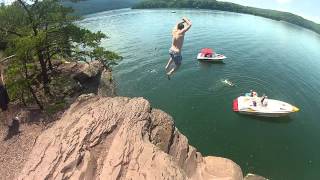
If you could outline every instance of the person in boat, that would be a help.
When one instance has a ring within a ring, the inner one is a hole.
[[[267,106],[267,96],[263,95],[261,101],[262,106]]]
[[[211,53],[207,53],[206,52],[205,57],[207,57],[211,58],[212,56],[212,54]]]
[[[252,90],[250,90],[250,96],[253,97],[257,97],[257,92],[256,92]]]
[[[252,101],[254,107],[258,106],[257,105],[257,102],[256,101]]]
[[[192,24],[190,20],[188,18],[184,17],[183,19],[182,17],[182,22],[178,23],[173,29],[172,34],[172,44],[170,49],[169,50],[170,59],[169,60],[165,68],[167,72],[168,79],[170,79],[170,77],[173,73],[177,71],[181,64],[182,60],[181,52],[184,40],[185,33],[191,28]],[[174,65],[176,66],[170,69],[172,63],[176,64]]]

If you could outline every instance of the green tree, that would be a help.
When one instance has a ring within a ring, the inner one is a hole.
[[[104,64],[107,69],[116,60],[122,58],[112,52],[106,50],[100,46],[101,40],[107,36],[100,32],[95,33],[78,26],[73,23],[80,18],[75,16],[72,9],[62,6],[60,0],[44,0],[40,1],[36,0],[31,1],[17,0],[12,5],[6,6],[0,6],[0,42],[6,42],[6,54],[14,54],[17,56],[9,63],[8,74],[9,79],[8,84],[11,93],[10,94],[13,99],[20,99],[23,103],[26,95],[30,94],[40,107],[43,108],[42,102],[38,99],[36,90],[41,89],[48,97],[52,96],[49,86],[53,70],[52,62],[52,58],[58,59],[83,60],[98,60]]]

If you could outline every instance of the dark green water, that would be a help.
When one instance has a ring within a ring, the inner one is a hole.
[[[248,15],[215,11],[195,10],[179,10],[174,14],[169,10],[126,10],[110,11],[91,15],[82,21],[81,25],[95,31],[100,30],[111,37],[103,42],[104,46],[121,54],[124,58],[120,65],[114,68],[114,75],[118,85],[118,95],[131,97],[142,96],[149,100],[155,108],[160,108],[173,116],[177,127],[187,136],[191,144],[205,155],[222,156],[233,160],[240,165],[245,173],[256,173],[272,179],[320,179],[320,117],[320,36],[310,31],[290,24]],[[231,105],[233,99],[250,89],[254,89],[261,93],[265,93],[271,98],[285,101],[299,107],[301,111],[286,118],[276,119],[266,119],[240,115],[232,112]],[[168,51],[171,41],[171,29],[181,16],[187,16],[193,21],[193,28],[186,34],[183,52],[183,63],[181,68],[171,81],[166,80],[164,67],[168,59]],[[209,64],[198,62],[195,58],[199,50],[204,47],[211,47],[228,57],[224,64]],[[229,87],[221,83],[221,79],[229,79],[235,83],[237,87]]]

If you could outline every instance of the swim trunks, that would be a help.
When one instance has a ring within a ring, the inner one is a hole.
[[[180,65],[182,61],[182,57],[180,52],[173,51],[171,48],[169,51],[169,54],[172,59],[175,63],[176,65]]]

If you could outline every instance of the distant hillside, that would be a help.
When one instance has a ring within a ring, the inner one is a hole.
[[[69,1],[64,1],[63,4],[69,7],[71,7],[75,9],[76,14],[82,15],[94,13],[103,11],[108,10],[124,8],[129,8],[131,7],[138,2],[140,2],[140,0],[85,0],[75,3],[73,3]]]
[[[294,14],[288,12],[284,12],[273,10],[264,9],[245,6],[239,5],[234,3],[226,2],[222,2],[214,0],[145,0],[133,6],[133,8],[139,9],[158,8],[193,8],[208,9],[225,11],[241,13],[250,14],[267,18],[280,21],[285,21],[305,28],[313,31],[320,34],[320,25],[309,20],[303,18]]]

